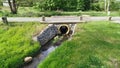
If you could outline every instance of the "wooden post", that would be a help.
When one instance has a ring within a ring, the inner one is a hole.
[[[7,17],[3,16],[5,17],[2,17],[3,24],[4,23],[8,25],[8,22]]]
[[[83,20],[83,18],[84,17],[80,16],[80,20]]]
[[[112,17],[110,15],[108,18],[108,21],[111,21],[112,19]]]
[[[45,21],[45,16],[42,16],[42,21]]]

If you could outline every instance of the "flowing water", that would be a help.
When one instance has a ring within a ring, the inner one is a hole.
[[[63,37],[58,39],[57,38],[56,42],[53,43],[52,41],[49,41],[46,45],[42,46],[38,54],[33,58],[32,62],[31,62],[27,64],[25,64],[23,68],[37,68],[38,64],[40,63],[52,52],[60,45],[62,45],[60,44],[69,38],[65,38]]]

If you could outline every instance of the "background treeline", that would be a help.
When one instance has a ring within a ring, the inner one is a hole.
[[[33,7],[37,8],[42,11],[47,10],[51,10],[49,11],[53,10],[51,11],[55,10],[68,11],[85,11],[89,10],[102,11],[104,10],[105,6],[105,0],[23,0],[24,1],[21,0],[20,2],[21,4],[19,5],[24,6],[35,6]],[[114,0],[110,0],[110,8],[111,12],[113,10],[118,10],[120,7],[120,1]],[[107,2],[109,0],[106,0]],[[109,2],[106,3],[107,4]]]
[[[34,7],[40,10],[41,11],[46,11],[47,10],[52,11],[56,10],[67,11],[83,11],[92,10],[99,11],[103,11],[105,7],[105,0],[20,0],[16,0],[17,4],[22,7]],[[118,0],[110,0],[110,8],[111,12],[113,10],[118,10],[120,7],[120,1]],[[0,0],[0,5],[2,5],[2,1],[6,1],[4,0]],[[109,0],[106,0],[107,1]]]

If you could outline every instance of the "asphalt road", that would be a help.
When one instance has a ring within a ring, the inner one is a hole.
[[[54,16],[52,17],[45,17],[45,21],[50,22],[80,22],[80,17],[78,16]],[[42,19],[42,17],[9,17],[6,19],[10,22],[43,22]],[[85,16],[87,17],[83,17],[83,21],[104,21],[108,20],[109,17],[91,17],[87,16],[89,17]],[[120,23],[120,17],[112,17],[112,19],[110,20]],[[0,21],[2,21],[1,17],[0,16]]]

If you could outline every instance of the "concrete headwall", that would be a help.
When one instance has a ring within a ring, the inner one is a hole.
[[[60,35],[59,27],[63,25],[67,25],[67,26],[69,29],[69,34],[68,32],[69,36],[73,34],[74,33],[75,25],[77,24],[52,24],[50,25],[49,25],[41,32],[37,38],[37,39],[43,47],[43,45],[44,45],[52,39],[58,35]],[[62,37],[62,34],[61,35]]]
[[[37,39],[40,43],[41,45],[45,45],[48,41],[55,37],[58,33],[58,31],[57,27],[53,25],[49,25],[48,27],[43,30],[37,38]]]

